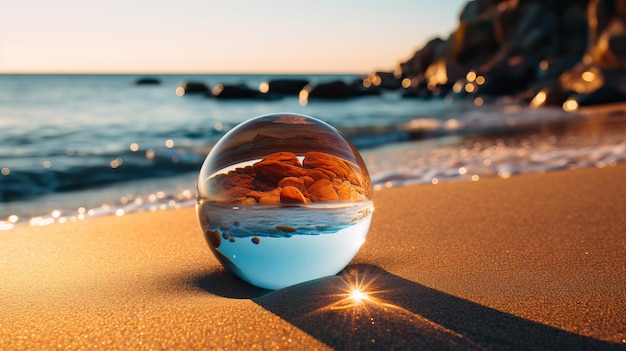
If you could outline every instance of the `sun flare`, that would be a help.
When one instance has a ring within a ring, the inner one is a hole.
[[[387,305],[374,295],[384,292],[386,290],[381,290],[375,286],[376,279],[372,277],[366,277],[366,274],[362,273],[360,274],[352,272],[348,274],[345,274],[342,278],[343,283],[345,284],[338,294],[333,295],[337,300],[326,307],[332,310],[359,309],[366,308],[370,305]]]
[[[357,304],[361,303],[364,300],[368,300],[368,295],[366,292],[362,291],[358,288],[355,288],[351,291],[350,298]]]

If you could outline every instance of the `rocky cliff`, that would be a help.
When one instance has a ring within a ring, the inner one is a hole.
[[[535,106],[560,105],[566,110],[573,110],[580,106],[621,101],[626,101],[626,0],[475,0],[467,2],[460,14],[458,27],[447,39],[436,38],[431,40],[408,60],[400,64],[395,76],[397,82],[406,90],[404,95],[424,97],[449,96],[472,98],[478,104],[493,97],[510,96]],[[383,74],[375,75],[378,84],[394,85],[387,76],[386,83]]]

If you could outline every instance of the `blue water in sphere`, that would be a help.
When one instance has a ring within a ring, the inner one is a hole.
[[[267,289],[276,289],[338,273],[354,258],[366,238],[373,212],[371,182],[363,160],[352,144],[333,127],[315,118],[296,114],[273,114],[253,118],[232,129],[217,143],[206,158],[198,177],[197,215],[206,239],[212,251],[223,266],[248,283]]]

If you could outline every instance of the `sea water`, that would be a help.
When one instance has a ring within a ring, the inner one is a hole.
[[[203,74],[157,75],[163,84],[151,86],[135,86],[138,75],[0,75],[0,231],[24,224],[38,225],[79,220],[96,216],[194,206],[198,170],[208,152],[229,129],[253,116],[281,111],[289,111],[318,117],[341,130],[361,153],[367,165],[374,189],[420,183],[435,184],[451,180],[471,180],[514,176],[518,174],[587,167],[605,167],[626,162],[626,114],[620,109],[567,113],[558,108],[531,109],[506,99],[476,106],[465,100],[401,98],[401,91],[340,101],[311,101],[303,107],[295,96],[272,100],[225,101],[198,95],[177,96],[175,90],[180,81],[198,81],[209,85],[243,83],[251,87],[272,78],[307,79],[313,83],[337,80],[351,81],[359,75],[209,75]]]
[[[373,210],[373,203],[369,201],[353,203],[328,203],[293,206],[277,205],[245,205],[219,204],[198,200],[197,205],[198,217],[207,242],[221,263],[242,279],[254,285],[269,289],[277,289],[313,279],[336,274],[348,264],[356,254],[365,240],[371,221]]]

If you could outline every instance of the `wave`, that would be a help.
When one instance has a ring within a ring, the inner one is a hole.
[[[39,167],[38,169],[12,170],[5,176],[0,184],[0,202],[6,202],[29,199],[51,193],[57,193],[82,190],[102,187],[117,183],[124,182],[169,177],[188,172],[198,172],[206,154],[196,149],[177,148],[173,149],[163,148],[161,149],[149,149],[135,152],[94,154],[76,154],[71,157],[72,162],[64,167],[54,168]]]
[[[203,146],[193,147],[161,147],[133,151],[127,150],[106,152],[62,152],[58,150],[40,150],[43,154],[32,155],[22,154],[17,162],[33,164],[28,158],[47,157],[55,167],[18,167],[10,169],[8,175],[4,175],[0,184],[0,203],[30,199],[52,193],[58,193],[105,187],[118,183],[165,178],[191,172],[198,172],[211,146],[228,130],[235,125],[221,126],[201,131],[186,128],[152,133],[154,139],[181,138],[201,140]],[[463,139],[480,137],[491,138],[549,130],[563,130],[588,120],[584,115],[565,114],[561,111],[539,110],[532,111],[508,107],[509,110],[500,108],[496,109],[468,110],[457,118],[438,119],[427,117],[418,117],[403,123],[339,127],[340,131],[362,152],[382,146],[414,141],[437,141],[440,145],[429,145],[430,149],[442,150],[442,143],[452,137]],[[408,160],[395,165],[388,165],[386,170],[378,172],[375,183],[405,183],[412,179],[433,178],[432,170],[425,176],[418,165],[409,170],[398,171],[399,165],[410,164]],[[447,178],[450,171],[444,167],[435,176]],[[403,156],[394,154],[393,159]],[[560,155],[567,160],[568,155]],[[415,155],[414,158],[424,157]]]
[[[449,113],[443,118],[421,116],[399,123],[341,126],[340,130],[361,152],[367,164],[375,188],[460,179],[474,180],[494,176],[506,177],[517,174],[583,167],[599,167],[626,162],[626,145],[620,132],[625,129],[626,119],[623,115],[600,117],[545,109],[529,110],[517,107],[470,109],[461,106],[463,113]],[[165,191],[163,207],[182,196],[171,180],[182,176],[187,187],[184,199],[190,202],[194,179],[211,147],[226,132],[232,128],[233,124],[207,127],[202,131],[186,128],[153,132],[152,139],[196,139],[198,146],[146,148],[134,151],[128,149],[104,152],[41,150],[41,155],[20,155],[7,173],[3,167],[0,177],[0,209],[17,213],[15,209],[23,215],[31,215],[33,202],[27,201],[48,195],[77,194],[100,189],[104,192],[123,191],[132,193],[139,199],[147,188],[138,184],[149,184]],[[112,207],[132,211],[144,209],[148,201],[142,201],[143,205],[130,204],[138,208],[130,208],[121,203]],[[52,167],[41,167],[40,159],[44,156],[51,160]],[[96,213],[110,213],[111,208],[97,210]],[[6,156],[0,155],[0,162],[7,160]]]

